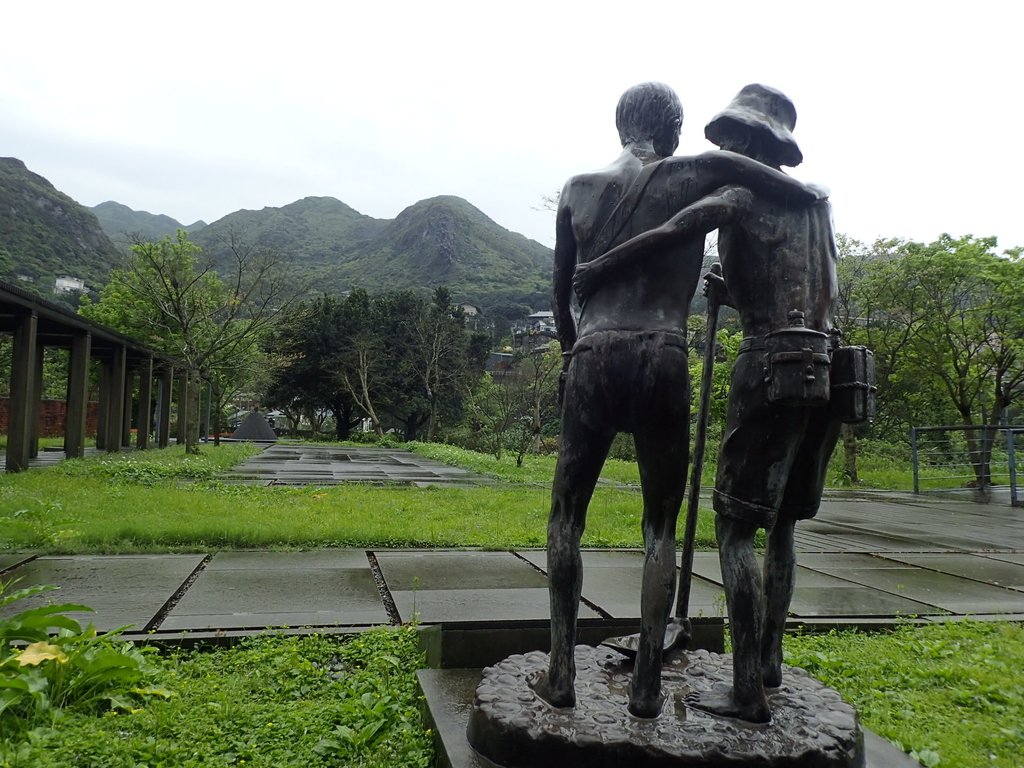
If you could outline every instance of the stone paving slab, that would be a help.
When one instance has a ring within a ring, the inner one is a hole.
[[[76,612],[69,614],[83,623],[93,623],[99,631],[106,631],[128,625],[141,632],[204,559],[202,554],[187,555],[140,555],[40,557],[17,568],[8,577],[23,578],[19,586],[42,584],[58,584],[61,589],[19,602],[16,609],[20,611],[31,606],[52,603],[78,603],[94,608],[94,613]]]
[[[977,553],[981,556],[987,558],[1011,563],[1024,564],[1024,552],[1012,553],[1005,553],[1001,552],[997,553],[989,552]]]
[[[1007,613],[1019,611],[1024,603],[1019,592],[918,568],[908,567],[904,569],[870,570],[857,572],[856,579],[859,584],[892,595],[896,595],[937,607],[954,614]],[[853,578],[847,570],[843,578]]]
[[[551,613],[546,577],[522,559],[508,552],[456,551],[433,552],[429,551],[376,551],[375,556],[402,621],[409,621],[416,615],[421,622],[489,622],[521,620],[547,620]],[[599,615],[582,605],[580,618],[595,618]]]
[[[640,617],[640,601],[644,555],[638,550],[628,551],[584,551],[582,555],[584,564],[583,583],[583,597],[614,618],[631,619]],[[704,617],[724,617],[724,592],[720,586],[696,577],[691,583],[690,606],[692,615]],[[519,552],[540,568],[547,570],[546,555],[543,551]]]
[[[31,555],[25,554],[18,554],[14,555],[0,555],[0,572],[3,572],[13,568],[31,558]]]
[[[617,568],[607,567],[584,570],[583,596],[616,619],[640,618],[640,600],[642,588],[642,565],[632,568]],[[696,577],[691,583],[689,605],[691,615],[705,617],[724,617],[724,592],[720,586]]]
[[[517,589],[428,589],[416,591],[392,591],[391,594],[403,623],[410,621],[416,616],[423,623],[474,622],[543,621],[550,619],[550,605],[548,588]],[[581,605],[579,615],[581,619],[601,617],[585,605]]]
[[[797,531],[823,531],[843,535],[859,531],[861,535],[879,535],[905,543],[907,551],[922,551],[948,549],[967,551],[984,549],[1003,550],[1024,550],[1024,518],[1018,510],[1008,506],[917,497],[904,493],[897,502],[889,500],[848,500],[832,497],[825,501],[817,518],[798,524]]]
[[[855,573],[858,564],[876,569],[887,561],[864,554],[840,554],[814,555],[798,554],[798,567],[790,613],[797,618],[840,617],[872,617],[946,614],[943,609],[902,596],[890,594],[849,580],[848,574]],[[716,585],[721,585],[722,579],[717,553],[697,552],[694,559],[694,574]],[[889,563],[891,569],[900,569],[900,563]],[[817,567],[805,567],[807,558]],[[825,566],[832,560],[837,566],[833,569]],[[890,568],[881,568],[882,572],[888,572]]]
[[[582,552],[583,564],[583,598],[599,608],[614,618],[629,619],[640,618],[640,600],[644,555],[638,550],[616,550],[612,551],[586,551]],[[690,607],[692,615],[704,617],[724,617],[724,593],[720,586],[698,578],[691,583]],[[546,551],[519,551],[519,555],[545,571],[547,567]]]
[[[463,469],[449,466],[400,449],[389,449],[373,447],[341,447],[310,444],[275,444],[222,475],[228,482],[269,481],[276,485],[331,485],[345,483],[464,486],[486,483],[490,481]]]
[[[695,552],[693,564],[693,574],[710,582],[721,585],[722,579],[718,551],[708,552]],[[681,553],[677,553],[677,565],[681,565]]]
[[[797,557],[799,565],[808,569],[827,568],[838,575],[842,575],[841,571],[849,569],[854,570],[899,568],[904,567],[900,562],[878,555],[859,553],[829,553],[825,554],[813,553],[800,553]]]
[[[795,586],[789,613],[796,618],[855,617],[890,617],[928,615],[939,615],[947,613],[940,608],[907,598],[848,583],[838,585],[822,586]]]
[[[1007,562],[972,554],[944,553],[942,554],[908,554],[890,555],[893,560],[950,575],[1024,592],[1024,563]]]
[[[246,551],[227,551],[216,554],[206,566],[204,571],[231,570],[293,570],[297,568],[304,570],[329,569],[342,569],[369,570],[370,566],[366,551],[358,549],[339,549],[321,549],[291,552],[273,552],[256,550]]]
[[[547,578],[520,558],[508,552],[458,551],[376,551],[375,555],[388,588],[393,591],[481,589],[486,590],[517,588],[547,588]]]
[[[390,623],[365,553],[351,550],[321,550],[312,552],[285,553],[265,552],[227,552],[216,555],[160,625],[159,630],[230,629],[276,626],[357,626]]]
[[[866,532],[850,535],[848,529],[837,527],[819,528],[813,531],[798,527],[795,536],[795,549],[796,553],[855,553],[868,554],[892,551],[926,552],[938,550],[937,546],[930,543],[921,543],[870,534]]]
[[[817,534],[820,538],[816,551],[849,551],[872,552],[901,551],[930,551],[941,547],[920,537],[901,536],[875,532],[865,527],[859,530],[822,521],[813,520],[797,524],[798,536],[803,535],[802,542],[811,541],[807,534]]]

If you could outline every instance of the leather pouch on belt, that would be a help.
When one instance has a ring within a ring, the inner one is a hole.
[[[830,369],[829,340],[826,333],[803,327],[803,312],[790,312],[790,327],[767,334],[765,338],[765,376],[768,402],[809,406],[824,405],[829,402],[830,384]]]

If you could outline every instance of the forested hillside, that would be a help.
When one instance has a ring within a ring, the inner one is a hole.
[[[89,288],[100,287],[120,258],[119,252],[101,228],[95,214],[58,190],[45,178],[29,170],[22,161],[14,158],[0,158],[0,279],[19,283],[45,295],[52,293],[54,278],[65,275],[81,278]]]

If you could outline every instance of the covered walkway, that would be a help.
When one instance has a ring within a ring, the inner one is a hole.
[[[168,444],[174,374],[174,361],[111,329],[80,316],[65,307],[41,298],[14,285],[0,281],[0,333],[10,333],[13,339],[8,430],[5,466],[7,472],[25,471],[39,454],[39,417],[42,398],[44,352],[47,347],[69,349],[69,357],[64,436],[64,455],[70,458],[83,456],[85,450],[87,405],[90,386],[90,367],[93,360],[99,363],[99,414],[96,438],[97,449],[115,452],[132,445],[133,417],[136,434],[134,447],[148,449],[155,422],[157,444],[162,448]]]

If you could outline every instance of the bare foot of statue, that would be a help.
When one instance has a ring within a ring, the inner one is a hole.
[[[636,717],[649,719],[658,717],[661,713],[664,704],[665,698],[659,690],[652,694],[648,693],[642,693],[631,687],[628,709],[629,713]]]
[[[573,685],[567,688],[557,688],[552,685],[547,671],[537,671],[530,674],[527,678],[527,683],[537,696],[553,707],[558,708],[570,708],[575,706],[576,702],[575,691]]]
[[[776,654],[770,654],[762,663],[762,683],[765,688],[779,688],[782,684],[782,676],[781,661]]]
[[[736,702],[731,691],[729,693],[697,692],[688,694],[684,699],[687,706],[720,716],[738,719],[754,723],[767,723],[771,717],[767,700],[763,695],[759,701],[743,704]]]

